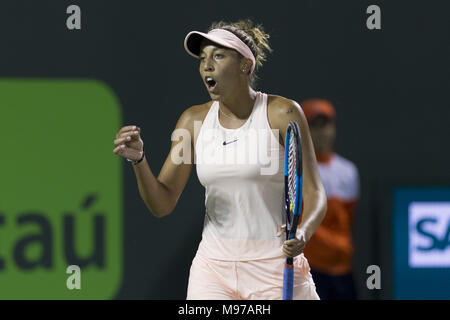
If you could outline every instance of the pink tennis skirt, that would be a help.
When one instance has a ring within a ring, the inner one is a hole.
[[[193,260],[190,271],[187,295],[188,300],[282,300],[283,277],[285,258],[281,257],[265,259],[244,261],[225,261],[208,258],[202,255],[197,252]],[[294,300],[320,300],[312,277],[307,259],[302,254],[294,258]]]

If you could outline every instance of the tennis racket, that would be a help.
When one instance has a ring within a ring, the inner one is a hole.
[[[296,235],[297,226],[300,219],[302,203],[302,161],[301,142],[300,131],[297,123],[291,121],[288,126],[285,138],[285,153],[284,164],[285,186],[285,200],[286,222],[286,240],[293,239]],[[293,300],[294,274],[293,258],[287,257],[284,269],[283,290],[283,300]]]

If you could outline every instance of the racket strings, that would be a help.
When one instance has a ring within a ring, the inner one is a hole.
[[[288,194],[290,205],[290,215],[291,217],[293,210],[294,212],[295,196],[297,191],[296,188],[296,146],[295,141],[292,137],[289,142],[289,147],[288,170],[288,178],[289,190]]]

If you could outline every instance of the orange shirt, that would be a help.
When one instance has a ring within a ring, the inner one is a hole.
[[[321,224],[305,247],[304,253],[307,258],[312,269],[332,275],[341,275],[350,272],[352,268],[353,247],[352,240],[352,234],[353,217],[357,201],[359,197],[359,175],[356,166],[350,161],[336,154],[333,154],[328,157],[318,157],[318,168],[328,199],[328,207],[326,215]]]

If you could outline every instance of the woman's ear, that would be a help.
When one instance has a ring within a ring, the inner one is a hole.
[[[251,62],[244,62],[243,64],[242,62],[241,70],[242,72],[247,73],[248,73],[249,69],[250,71]]]

